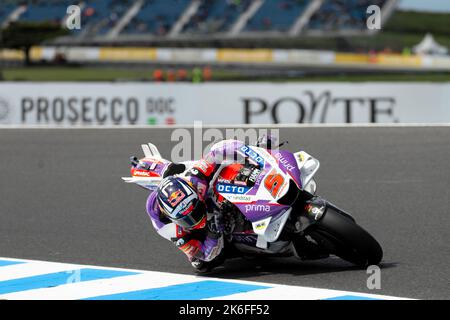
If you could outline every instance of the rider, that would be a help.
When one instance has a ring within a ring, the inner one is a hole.
[[[207,271],[223,263],[224,259],[224,241],[220,210],[220,204],[211,200],[208,195],[209,184],[217,170],[223,162],[236,162],[239,155],[239,149],[245,144],[236,140],[225,140],[214,145],[209,153],[200,160],[195,162],[191,169],[186,171],[185,165],[172,163],[167,168],[163,174],[164,178],[156,191],[150,194],[147,201],[147,211],[157,232],[163,237],[171,241],[186,254],[193,267],[200,271]]]
[[[235,163],[239,160],[244,160],[244,165],[236,176],[235,181],[241,184],[251,185],[250,177],[252,170],[259,169],[259,164],[248,159],[244,143],[236,140],[225,140],[214,145],[209,153],[199,161],[195,161],[191,169],[187,170],[184,164],[169,163],[162,172],[164,178],[156,190],[149,195],[146,207],[154,227],[161,236],[171,241],[186,254],[193,267],[202,272],[207,271],[223,263],[225,259],[224,248],[223,225],[221,219],[221,212],[224,202],[222,197],[210,197],[209,190],[209,183],[214,177],[220,166]],[[318,247],[305,239],[298,237],[298,245],[302,247],[302,258],[309,259],[322,258],[323,254]],[[263,137],[263,141],[258,141],[258,146],[271,150],[275,139],[272,137]],[[132,163],[135,169],[149,169],[148,163],[135,159]]]

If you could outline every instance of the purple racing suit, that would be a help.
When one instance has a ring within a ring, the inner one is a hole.
[[[220,230],[217,226],[218,206],[208,199],[207,200],[209,184],[221,164],[236,162],[239,149],[245,144],[236,140],[226,140],[215,144],[207,154],[202,159],[195,162],[191,169],[190,169],[178,175],[190,181],[197,190],[199,197],[206,202],[208,211],[208,219],[207,223],[194,230],[186,230],[174,223],[163,215],[156,200],[158,194],[154,191],[149,195],[146,206],[147,212],[158,234],[171,241],[181,250],[185,253],[190,261],[199,260],[207,262],[211,261],[217,257],[222,251],[224,244],[223,236]]]

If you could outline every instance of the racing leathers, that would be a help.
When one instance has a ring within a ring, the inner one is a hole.
[[[178,248],[184,252],[194,267],[198,269],[202,262],[210,263],[219,260],[223,260],[224,238],[222,232],[220,206],[219,202],[211,200],[209,186],[210,182],[221,165],[234,162],[239,158],[240,150],[244,144],[236,140],[226,140],[215,144],[207,154],[200,160],[194,162],[191,168],[186,170],[184,166],[180,168],[179,164],[175,165],[178,171],[183,172],[177,172],[178,176],[188,180],[197,191],[199,197],[207,204],[208,218],[206,223],[193,230],[187,230],[177,225],[163,215],[159,207],[157,200],[157,192],[154,192],[149,195],[146,206],[147,212],[151,219],[152,223],[158,234],[174,243]],[[174,174],[170,169],[170,164],[164,175],[166,177]]]

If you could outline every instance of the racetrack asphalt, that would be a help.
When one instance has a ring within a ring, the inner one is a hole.
[[[449,210],[450,188],[450,127],[299,127],[280,129],[280,139],[290,141],[285,148],[294,151],[302,149],[321,160],[321,167],[316,177],[319,194],[352,214],[360,225],[370,232],[382,245],[384,254],[381,270],[381,289],[367,289],[367,271],[359,269],[337,258],[305,262],[290,258],[253,261],[239,259],[230,261],[210,275],[216,277],[344,290],[425,299],[450,299],[450,219]],[[156,234],[145,211],[146,191],[134,185],[123,183],[120,178],[129,175],[129,159],[130,155],[143,156],[139,145],[151,141],[159,147],[163,156],[169,158],[175,143],[170,140],[173,129],[152,128],[128,129],[0,129],[0,257],[7,257],[160,271],[189,274],[194,273],[184,255],[169,242]]]

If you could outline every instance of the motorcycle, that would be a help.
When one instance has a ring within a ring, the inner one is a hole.
[[[247,160],[247,164],[239,163],[224,163],[220,166],[210,184],[210,196],[222,205],[220,210],[224,221],[225,250],[227,258],[239,256],[246,257],[288,257],[295,256],[304,260],[325,258],[332,254],[361,267],[379,264],[382,259],[383,251],[377,240],[361,227],[351,215],[316,194],[317,185],[314,177],[320,166],[320,162],[305,151],[292,152],[285,150],[270,150],[257,145],[242,145],[239,151]],[[155,145],[149,143],[141,146],[145,156],[142,160],[152,164],[153,170],[149,172],[134,171],[131,177],[121,178],[128,183],[134,183],[149,190],[155,190],[163,178],[163,172],[171,162],[162,158],[160,153]],[[181,163],[186,171],[193,166],[194,161],[186,161]],[[242,175],[246,176],[246,184],[242,183]]]

